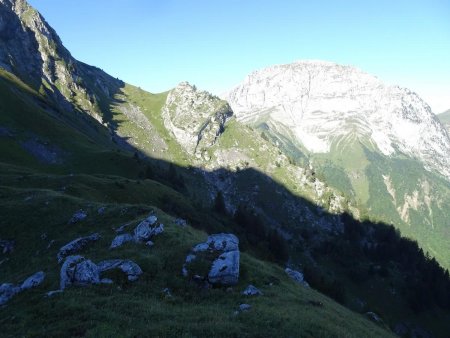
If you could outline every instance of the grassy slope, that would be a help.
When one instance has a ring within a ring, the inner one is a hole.
[[[37,289],[25,292],[13,299],[7,307],[0,309],[2,336],[186,336],[293,336],[336,337],[389,336],[388,332],[311,289],[305,289],[293,283],[278,266],[258,260],[246,253],[242,255],[240,284],[231,292],[221,289],[202,291],[191,285],[179,275],[185,255],[193,245],[205,239],[206,233],[190,227],[184,229],[173,225],[173,218],[157,208],[165,208],[165,201],[170,200],[178,210],[189,214],[200,223],[206,221],[211,230],[224,230],[222,222],[203,214],[181,194],[162,184],[149,180],[134,180],[141,168],[128,154],[109,148],[106,142],[93,142],[97,134],[83,135],[63,117],[50,116],[41,109],[26,87],[21,90],[11,87],[11,80],[3,78],[0,82],[2,96],[0,102],[0,125],[14,131],[14,137],[0,137],[1,160],[0,171],[0,238],[15,238],[17,248],[1,262],[2,282],[18,283],[39,269],[48,273],[45,283]],[[56,261],[56,254],[59,247],[78,236],[100,231],[103,239],[81,253],[96,261],[106,258],[130,258],[140,264],[144,271],[142,278],[132,286],[123,281],[114,285],[71,289],[53,298],[44,298],[43,293],[58,288],[59,267]],[[128,222],[136,222],[147,214],[154,209],[166,227],[166,232],[155,240],[155,248],[130,244],[112,253],[108,248],[114,234],[112,228]],[[27,139],[30,131],[67,152],[63,165],[51,165],[39,162],[19,145],[21,139]],[[253,283],[266,293],[262,298],[245,300],[239,292],[249,283]],[[71,215],[81,208],[89,212],[87,220],[75,225],[67,225]],[[233,312],[241,302],[249,302],[253,307],[251,311],[235,317]],[[172,288],[173,298],[165,298],[160,291],[166,287]],[[96,212],[100,206],[106,206],[106,212],[100,215]],[[313,306],[310,301],[323,302],[323,307]],[[47,249],[48,243],[53,240],[54,244]]]
[[[188,283],[179,273],[185,256],[193,245],[205,239],[206,234],[191,227],[181,228],[175,225],[171,217],[149,204],[154,197],[142,198],[138,193],[133,196],[112,198],[115,202],[104,202],[98,188],[107,196],[126,196],[115,183],[116,178],[95,178],[98,185],[91,191],[84,189],[93,184],[91,176],[70,177],[55,175],[30,175],[23,184],[12,184],[23,176],[16,176],[11,168],[2,167],[1,209],[3,217],[0,224],[1,238],[16,238],[17,248],[9,261],[2,265],[2,279],[17,283],[36,271],[43,270],[49,275],[43,287],[19,295],[5,308],[0,310],[4,335],[11,336],[36,334],[49,336],[74,335],[99,336],[235,336],[312,336],[316,337],[343,336],[388,336],[387,332],[314,291],[294,284],[278,266],[258,260],[244,253],[241,262],[241,280],[231,293],[221,288],[205,292]],[[58,288],[58,267],[56,256],[58,248],[70,239],[99,231],[103,239],[81,253],[95,261],[108,258],[131,258],[141,265],[145,274],[133,285],[124,282],[118,290],[117,285],[86,288],[74,288],[52,298],[43,298],[43,292]],[[156,239],[154,248],[132,244],[112,252],[108,248],[114,234],[112,228],[131,221],[130,229],[151,210],[155,210],[166,227],[166,232]],[[266,295],[256,299],[246,299],[239,293],[250,282],[261,288]],[[81,208],[88,212],[88,219],[74,226],[67,223],[72,213]],[[166,188],[150,181],[139,184],[141,190],[159,193]],[[253,307],[251,312],[238,316],[232,314],[241,302],[249,302]],[[67,180],[72,180],[70,191],[74,193],[56,191],[52,188]],[[161,292],[166,286],[172,290],[173,298],[165,298]],[[99,216],[96,209],[101,206],[106,206],[106,212]],[[323,302],[323,307],[314,306],[309,301]],[[133,189],[138,185],[135,181],[128,180]],[[52,239],[56,242],[47,250],[47,245]],[[28,210],[27,217],[23,218],[23,208]],[[40,238],[45,233],[46,239]]]

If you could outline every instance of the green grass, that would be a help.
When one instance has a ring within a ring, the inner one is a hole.
[[[48,274],[45,283],[38,288],[18,295],[0,313],[3,337],[23,336],[93,336],[97,337],[118,336],[128,337],[139,336],[183,337],[206,336],[218,337],[237,336],[262,337],[275,336],[334,337],[389,336],[388,332],[313,290],[298,286],[286,276],[282,268],[255,258],[245,253],[241,256],[241,277],[238,285],[228,292],[225,287],[202,291],[181,276],[181,269],[185,256],[195,244],[205,240],[207,234],[191,227],[182,228],[174,224],[173,218],[150,204],[153,197],[134,196],[121,198],[115,195],[115,177],[100,178],[84,175],[73,177],[69,188],[62,192],[55,188],[72,178],[65,176],[29,175],[23,183],[12,167],[2,166],[0,203],[2,218],[0,222],[0,238],[16,238],[16,249],[2,265],[2,281],[18,283],[36,271],[43,270]],[[59,266],[55,258],[58,248],[75,237],[99,232],[103,238],[80,253],[96,262],[108,258],[126,258],[135,260],[145,272],[135,284],[121,280],[112,286],[75,287],[51,298],[44,298],[44,292],[58,288]],[[149,248],[144,245],[128,244],[114,251],[107,249],[115,234],[112,228],[130,222],[129,230],[151,210],[155,211],[167,231],[153,240],[156,246]],[[247,299],[239,293],[251,282],[265,292],[263,297]],[[71,226],[68,222],[73,212],[81,208],[88,212],[88,219]],[[242,302],[252,304],[251,311],[234,316],[234,312]],[[156,183],[148,182],[144,190],[158,193]],[[165,297],[161,291],[168,286],[174,297]],[[107,208],[101,216],[96,212],[101,205]],[[322,307],[312,305],[310,301],[323,303]],[[137,182],[130,180],[129,185],[138,186]],[[56,241],[47,249],[50,240]],[[131,204],[132,200],[144,202]]]

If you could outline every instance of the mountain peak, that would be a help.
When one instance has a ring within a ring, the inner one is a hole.
[[[340,139],[357,140],[374,146],[387,157],[402,153],[414,158],[419,158],[428,169],[433,169],[450,179],[450,140],[442,125],[437,121],[430,108],[418,95],[407,89],[396,86],[387,86],[376,77],[351,66],[344,66],[329,62],[308,60],[265,68],[251,74],[239,85],[230,91],[226,96],[238,120],[253,124],[270,123],[287,128],[292,133],[294,142],[302,144],[310,153],[329,153],[333,145],[341,144]]]

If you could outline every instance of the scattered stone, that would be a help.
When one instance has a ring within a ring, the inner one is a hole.
[[[69,221],[69,224],[74,224],[84,220],[87,216],[87,213],[81,209],[75,213]]]
[[[372,321],[376,323],[383,323],[383,321],[376,313],[372,312],[366,312],[365,315]]]
[[[128,234],[123,234],[116,236],[113,240],[111,244],[110,249],[118,248],[126,243],[130,242],[134,242],[134,238],[132,235]]]
[[[48,236],[46,235],[48,234],[44,233],[43,234],[42,233],[40,237],[41,239],[42,240],[46,240]]]
[[[162,291],[162,292],[165,296],[166,297],[172,297],[172,294],[169,288],[164,288]]]
[[[259,289],[252,285],[249,285],[242,293],[243,295],[250,296],[256,296],[263,295],[262,291],[259,290]]]
[[[0,248],[2,253],[4,254],[11,253],[14,249],[15,245],[15,241],[13,240],[0,240]]]
[[[237,284],[239,276],[239,267],[240,251],[229,251],[221,254],[213,263],[209,272],[208,277],[209,282],[213,284],[233,285]]]
[[[100,271],[97,265],[90,260],[85,259],[83,256],[76,255],[78,256],[71,256],[67,257],[61,269],[60,276],[60,286],[61,290],[65,289],[67,286],[74,285],[84,286],[92,284],[96,284],[100,283]]]
[[[103,207],[98,208],[97,213],[100,215],[104,214],[105,210],[106,212],[106,207],[103,206]]]
[[[44,281],[45,277],[45,273],[43,271],[39,271],[26,279],[22,284],[20,288],[22,289],[20,290],[25,290],[33,288],[40,285]]]
[[[61,263],[64,258],[69,255],[70,255],[79,251],[88,245],[89,243],[94,242],[100,240],[101,236],[97,233],[96,233],[89,236],[83,237],[78,238],[61,247],[57,255],[58,262]]]
[[[285,271],[288,275],[290,277],[296,282],[306,287],[309,287],[309,285],[304,279],[304,277],[302,273],[296,270],[290,269],[291,268],[286,268]]]
[[[151,247],[153,247],[154,246],[154,242],[152,241],[147,241],[146,244],[146,246]]]
[[[53,245],[55,242],[55,240],[51,240],[47,246],[47,249],[50,249]]]
[[[121,233],[124,232],[126,227],[127,227],[131,224],[133,223],[131,222],[129,222],[125,224],[120,226],[119,228],[115,229],[116,234],[117,233]]]
[[[120,269],[126,274],[129,281],[136,281],[143,272],[141,268],[137,264],[130,260],[113,259],[111,260],[106,260],[98,263],[98,267],[100,272],[102,272],[114,269]]]
[[[50,291],[46,293],[46,297],[51,297],[57,294],[59,294],[63,292],[63,290],[52,290],[54,291]]]
[[[103,284],[112,284],[114,283],[112,279],[106,278],[104,278],[100,280],[100,283]]]
[[[11,283],[5,283],[1,285],[0,286],[0,306],[5,304],[12,298],[21,291],[21,287],[15,286]]]
[[[188,225],[187,221],[181,218],[177,218],[175,221],[175,224],[181,227],[183,227],[183,228],[188,226]]]
[[[251,309],[251,305],[247,304],[243,303],[245,304],[241,304],[239,305],[239,309],[241,312],[245,312],[250,310]]]

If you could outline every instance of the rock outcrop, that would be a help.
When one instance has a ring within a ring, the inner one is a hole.
[[[214,145],[219,135],[223,132],[225,123],[233,115],[228,103],[204,91],[199,91],[193,86],[186,82],[183,82],[170,92],[167,98],[166,103],[162,110],[162,114],[166,128],[173,134],[175,138],[185,150],[190,154],[195,154],[200,157],[206,149]]]
[[[185,264],[183,265],[182,272],[184,276],[189,276],[189,265],[196,260],[201,260],[211,267],[208,272],[204,271],[201,272],[197,271],[192,272],[193,276],[196,276],[197,279],[201,278],[211,284],[224,285],[233,285],[237,284],[239,277],[239,267],[240,261],[239,240],[234,234],[221,234],[209,235],[207,242],[200,243],[193,248],[191,253],[186,257]]]
[[[106,278],[102,279],[101,274],[106,271],[114,269],[119,269],[126,274],[129,281],[136,281],[143,272],[139,265],[130,260],[114,259],[102,261],[96,264],[90,260],[78,255],[76,256],[71,256],[67,257],[61,269],[60,276],[60,289],[63,290],[67,287],[72,285],[79,286],[85,286],[102,283],[106,284],[110,284],[114,281]]]
[[[289,277],[299,284],[300,284],[306,287],[309,287],[309,285],[305,280],[303,275],[304,274],[299,271],[288,268],[286,268],[285,271]]]

